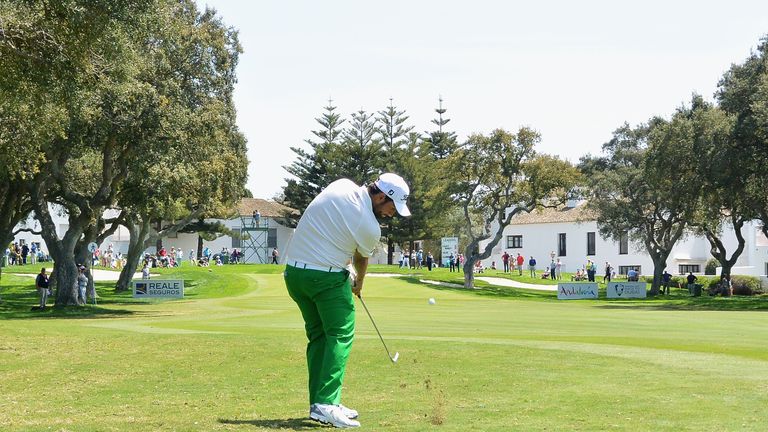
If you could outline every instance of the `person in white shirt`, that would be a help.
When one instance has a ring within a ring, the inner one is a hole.
[[[307,353],[310,418],[340,428],[361,426],[356,420],[357,412],[340,404],[341,392],[346,366],[354,335],[355,309],[352,294],[360,296],[369,260],[381,238],[381,230],[377,217],[392,217],[396,212],[403,216],[410,216],[406,203],[410,188],[400,176],[387,172],[367,186],[359,186],[347,179],[341,179],[332,183],[314,198],[301,217],[284,257],[286,268],[284,276],[288,292],[301,311],[308,340]],[[355,281],[351,281],[347,265],[351,261],[356,271]]]

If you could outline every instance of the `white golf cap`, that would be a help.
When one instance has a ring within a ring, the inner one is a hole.
[[[399,215],[406,217],[412,215],[406,204],[410,191],[409,187],[401,176],[393,173],[385,173],[380,175],[379,179],[375,183],[377,187],[391,199],[392,199]]]

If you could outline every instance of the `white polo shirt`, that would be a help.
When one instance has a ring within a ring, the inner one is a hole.
[[[341,179],[332,183],[314,198],[303,214],[293,235],[285,255],[285,263],[292,266],[295,261],[323,267],[345,268],[356,249],[363,257],[370,257],[380,240],[381,232],[379,224],[372,210],[372,203],[366,187],[362,187],[347,179]]]

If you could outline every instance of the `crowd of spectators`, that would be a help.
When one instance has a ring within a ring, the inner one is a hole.
[[[50,261],[50,256],[40,248],[39,243],[34,242],[29,245],[23,241],[14,241],[8,245],[4,252],[3,261],[2,265],[20,265],[35,264],[39,262],[45,262]]]

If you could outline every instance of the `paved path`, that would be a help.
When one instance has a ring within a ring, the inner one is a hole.
[[[548,291],[557,291],[557,285],[542,285],[519,282],[512,280],[504,278],[490,277],[475,277],[475,279],[481,280],[490,284],[500,286],[529,289]]]
[[[492,285],[528,289],[548,291],[557,291],[557,286],[553,285],[542,285],[519,282],[505,278],[476,276],[475,279],[483,281]],[[418,280],[423,283],[459,288],[463,288],[463,285],[459,284],[449,283],[423,279]],[[409,276],[411,275],[388,273],[370,273],[366,276],[379,277],[402,277]]]

